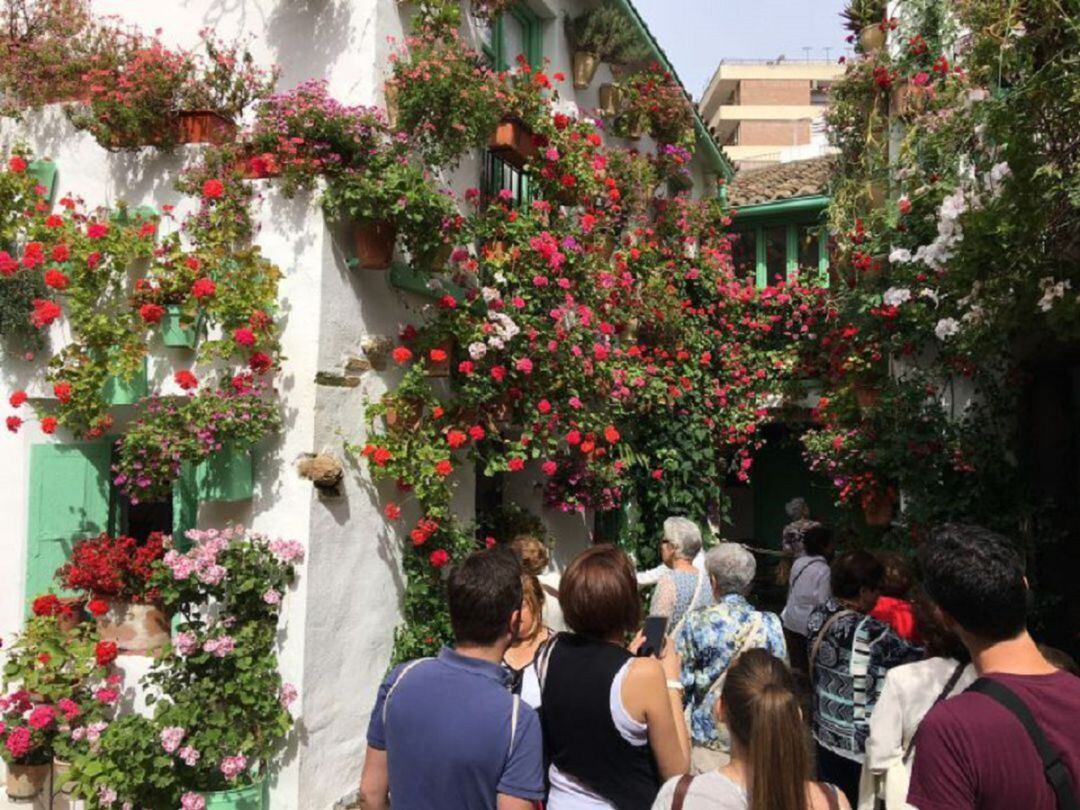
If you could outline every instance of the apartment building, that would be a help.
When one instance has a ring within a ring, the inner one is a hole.
[[[780,59],[772,60],[724,60],[720,62],[699,104],[702,117],[713,130],[726,153],[740,169],[755,168],[786,161],[810,158],[825,154],[827,146],[824,130],[824,116],[828,103],[828,93],[831,83],[842,76],[845,67],[835,62]]]

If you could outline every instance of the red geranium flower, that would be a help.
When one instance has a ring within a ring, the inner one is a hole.
[[[118,647],[115,642],[107,641],[99,641],[95,648],[95,658],[99,666],[106,666],[113,662],[118,656]]]
[[[57,419],[51,416],[47,416],[42,418],[40,423],[42,432],[50,435],[55,433],[57,426]]]
[[[91,223],[87,229],[87,237],[91,239],[99,239],[104,237],[108,234],[109,228],[108,224],[104,223]]]
[[[450,474],[453,470],[453,464],[448,460],[444,459],[436,463],[435,470],[437,474],[444,477]]]
[[[30,321],[36,328],[41,329],[49,325],[61,316],[62,312],[60,306],[51,300],[43,299],[33,299],[33,305],[34,309],[30,316]]]
[[[216,284],[212,279],[204,277],[196,280],[193,284],[191,290],[192,295],[197,299],[201,300],[213,296],[216,291]]]
[[[440,569],[446,565],[449,561],[449,553],[442,549],[437,549],[431,553],[429,559],[433,567]]]
[[[191,390],[197,388],[199,383],[196,377],[191,371],[185,370],[179,370],[174,375],[174,380],[179,387],[184,390]]]
[[[204,182],[202,189],[202,196],[208,199],[217,199],[223,196],[224,192],[224,184],[219,179],[209,179]]]
[[[521,457],[513,457],[508,461],[508,466],[509,470],[514,471],[521,471],[523,468],[524,470],[525,462]]]
[[[449,430],[446,437],[448,443],[451,448],[456,449],[462,447],[468,442],[468,438],[466,434],[459,430]]]
[[[139,310],[140,317],[148,324],[156,324],[160,322],[165,313],[165,309],[159,304],[148,303],[141,306]]]
[[[58,244],[52,249],[51,256],[54,262],[66,262],[70,257],[70,248],[65,244]]]
[[[54,384],[53,389],[53,393],[61,404],[65,404],[70,401],[72,390],[71,384],[67,382],[59,382]]]
[[[272,358],[268,355],[262,352],[254,352],[249,359],[249,368],[255,373],[260,375],[264,374],[272,368],[273,364]]]
[[[384,508],[384,515],[389,520],[397,520],[401,515],[401,508],[396,503],[390,502]]]
[[[411,350],[403,346],[398,346],[393,350],[392,355],[395,362],[399,364],[403,364],[411,360],[413,355]]]
[[[57,268],[51,268],[45,272],[43,279],[47,287],[59,290],[63,290],[67,288],[69,284],[69,278]]]
[[[23,158],[17,155],[14,155],[9,158],[8,167],[11,172],[18,174],[23,173],[26,169],[28,164]]]
[[[619,441],[620,435],[616,428],[610,425],[606,427],[605,426],[604,435],[607,442],[613,444]]]
[[[254,345],[256,339],[254,333],[250,330],[246,328],[239,328],[233,331],[233,339],[238,345],[245,346],[250,346]]]
[[[10,432],[15,433],[19,430],[23,423],[23,420],[17,416],[8,416],[6,419],[6,427]]]
[[[98,599],[92,599],[87,605],[87,609],[93,616],[98,617],[103,615],[109,610],[109,605],[106,600]]]
[[[32,611],[34,615],[41,617],[58,615],[60,608],[60,603],[58,598],[55,594],[48,593],[39,596],[32,601]]]
[[[442,349],[437,348],[430,350],[429,355],[430,360],[435,363],[443,363],[448,359],[448,355],[446,351]]]
[[[9,400],[10,405],[14,408],[18,408],[27,401],[28,397],[25,391],[21,390],[17,390],[10,395]]]

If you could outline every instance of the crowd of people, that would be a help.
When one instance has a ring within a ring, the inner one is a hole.
[[[674,516],[664,523],[660,570],[637,572],[626,553],[610,545],[595,545],[573,559],[560,576],[552,571],[545,544],[530,536],[475,553],[451,569],[445,585],[455,644],[434,657],[395,666],[380,688],[371,718],[360,790],[361,808],[496,810],[923,810],[1076,810],[1080,781],[1080,678],[1067,655],[1037,646],[1027,630],[1028,587],[1022,557],[1007,539],[975,526],[941,526],[918,548],[918,586],[911,559],[854,548],[837,552],[830,528],[811,520],[804,502],[794,501],[784,535],[786,603],[780,615],[757,609],[748,598],[758,573],[755,555],[738,543],[720,543],[703,554],[701,531],[693,521]],[[642,634],[645,595],[650,588],[649,620]]]

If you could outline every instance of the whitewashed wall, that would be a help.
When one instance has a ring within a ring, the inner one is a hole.
[[[256,240],[266,256],[284,271],[280,291],[285,369],[278,379],[285,410],[285,431],[262,447],[256,458],[256,495],[250,503],[202,505],[197,522],[203,528],[238,522],[269,534],[299,540],[307,546],[307,562],[285,606],[281,637],[283,676],[299,687],[297,734],[271,790],[274,810],[324,810],[355,789],[360,771],[370,708],[390,657],[403,583],[399,563],[400,535],[381,517],[381,506],[392,493],[377,491],[362,465],[349,462],[341,497],[320,496],[294,472],[294,463],[303,452],[331,451],[343,457],[343,443],[364,441],[364,405],[392,385],[398,371],[363,372],[356,387],[317,385],[316,374],[342,375],[347,358],[360,356],[364,336],[395,336],[406,322],[419,322],[423,302],[391,289],[385,272],[350,271],[312,196],[285,200],[268,181],[260,181],[255,214],[260,230]],[[115,14],[149,32],[160,28],[166,42],[194,46],[201,28],[212,28],[219,37],[249,36],[257,59],[282,66],[281,90],[311,78],[327,78],[332,93],[346,103],[379,104],[393,38],[400,42],[410,8],[388,0],[187,0],[167,3],[95,0],[98,13]],[[58,192],[81,195],[91,207],[125,200],[134,205],[178,205],[182,217],[185,203],[171,187],[184,162],[196,159],[198,147],[184,147],[172,153],[109,154],[85,134],[73,131],[58,106],[28,115],[25,123],[0,122],[0,144],[6,152],[17,140],[27,143],[37,156],[52,158],[59,165]],[[49,439],[30,423],[18,435],[0,434],[0,639],[11,638],[23,619],[29,447]],[[536,0],[529,5],[545,20],[544,52],[569,79],[571,61],[560,15],[567,6],[580,14],[581,4]],[[591,515],[542,514],[558,543],[554,560],[559,568],[588,543]],[[0,364],[0,401],[5,402],[12,391],[28,387],[42,366],[5,356]],[[150,360],[151,386],[162,387],[190,356],[155,346]],[[569,80],[559,87],[566,106],[587,112],[596,106],[598,85],[612,77],[602,64],[591,87],[577,96]],[[510,497],[539,514],[543,512],[536,473],[510,477]],[[479,160],[467,159],[450,178],[458,193],[479,183]],[[473,516],[472,470],[463,470],[455,505],[465,520]],[[145,661],[120,661],[133,674],[145,668]],[[696,189],[703,188],[701,159],[695,161]],[[131,410],[122,408],[116,411],[121,426]],[[58,431],[55,441],[72,440]],[[652,148],[646,138],[637,147]]]

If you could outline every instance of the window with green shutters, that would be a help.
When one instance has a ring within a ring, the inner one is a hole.
[[[800,222],[765,221],[755,226],[740,228],[734,232],[732,255],[736,270],[753,276],[758,287],[762,287],[782,281],[791,281],[799,274],[804,284],[828,285],[827,230],[816,221]]]
[[[171,503],[135,505],[125,502],[113,486],[111,472],[113,440],[73,444],[36,444],[31,447],[28,533],[27,538],[25,597],[28,603],[37,595],[54,587],[54,573],[67,559],[76,540],[105,532],[128,534],[142,540],[152,531],[171,532],[180,548],[185,547],[184,533],[196,526],[198,503],[193,472],[185,471],[175,483]]]
[[[493,67],[497,70],[505,70],[515,66],[518,55],[523,55],[531,67],[539,68],[543,62],[542,20],[529,8],[519,3],[490,22],[483,48],[485,54]]]

